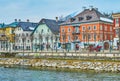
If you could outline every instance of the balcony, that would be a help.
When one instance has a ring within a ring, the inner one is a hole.
[[[80,31],[73,31],[72,33],[73,35],[77,35],[80,34]]]
[[[74,38],[73,43],[80,43],[80,40],[78,38],[77,40],[75,39]]]

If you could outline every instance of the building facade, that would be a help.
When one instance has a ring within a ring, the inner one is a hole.
[[[60,45],[59,36],[59,25],[57,25],[61,22],[55,20],[47,19],[41,19],[41,22],[40,20],[39,24],[35,29],[32,34],[33,40],[34,38],[33,42],[34,50],[39,51],[37,50],[42,50],[40,51],[45,50],[49,50],[54,49],[60,47],[59,43]]]
[[[114,44],[116,49],[118,49],[118,47],[120,44],[120,13],[114,13],[112,16],[114,20],[113,24],[115,32]]]
[[[94,8],[90,8],[92,9],[86,9],[74,17],[69,19],[69,20],[61,24],[60,29],[60,41],[62,44],[66,44],[65,48],[66,47],[68,49],[77,49],[78,46],[82,48],[91,44],[96,45],[101,45],[106,49],[108,49],[111,44],[114,37],[115,36],[113,24],[113,21],[99,12],[98,9]]]
[[[32,50],[33,46],[32,45],[32,39],[31,34],[34,29],[37,25],[37,23],[30,22],[26,21],[28,22],[18,22],[17,27],[15,29],[15,50],[24,50],[29,51],[27,50]]]

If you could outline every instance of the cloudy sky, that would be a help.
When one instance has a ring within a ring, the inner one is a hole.
[[[26,21],[26,19],[30,19],[30,21],[39,22],[41,18],[44,18],[55,19],[56,16],[65,16],[69,14],[77,11],[81,12],[82,11],[82,7],[84,6],[89,7],[90,5],[94,5],[93,6],[98,8],[100,10],[98,11],[105,12],[119,12],[120,10],[120,0],[0,0],[0,23],[10,23],[14,21],[14,19],[21,19],[22,21]]]

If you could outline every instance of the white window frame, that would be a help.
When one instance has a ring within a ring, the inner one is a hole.
[[[104,29],[105,30],[107,31],[107,26],[105,26]]]
[[[112,31],[112,26],[110,26],[110,31]]]
[[[82,26],[82,31],[85,31],[86,27],[85,29],[85,26]]]
[[[68,37],[68,41],[72,40],[71,39],[70,34]]]
[[[95,26],[92,28],[95,30],[98,28]]]
[[[119,24],[119,18],[116,18],[115,20],[115,24]]]
[[[64,32],[64,28],[62,28],[62,32]]]
[[[68,28],[68,32],[71,32],[71,30],[72,29]]]
[[[91,26],[88,26],[88,30],[92,30]]]
[[[103,26],[101,24],[100,26],[100,30],[103,30]]]

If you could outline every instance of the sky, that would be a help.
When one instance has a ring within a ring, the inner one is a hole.
[[[94,7],[99,8],[97,9],[101,12],[111,13],[112,12],[116,13],[114,12],[120,12],[120,0],[0,0],[0,23],[10,23],[14,22],[14,19],[21,19],[21,21],[26,21],[28,19],[32,22],[38,22],[43,18],[51,19],[55,19],[55,17],[59,17],[62,16],[64,17],[72,13],[77,11],[81,12],[83,9],[82,7],[84,6],[88,8],[92,5]]]

